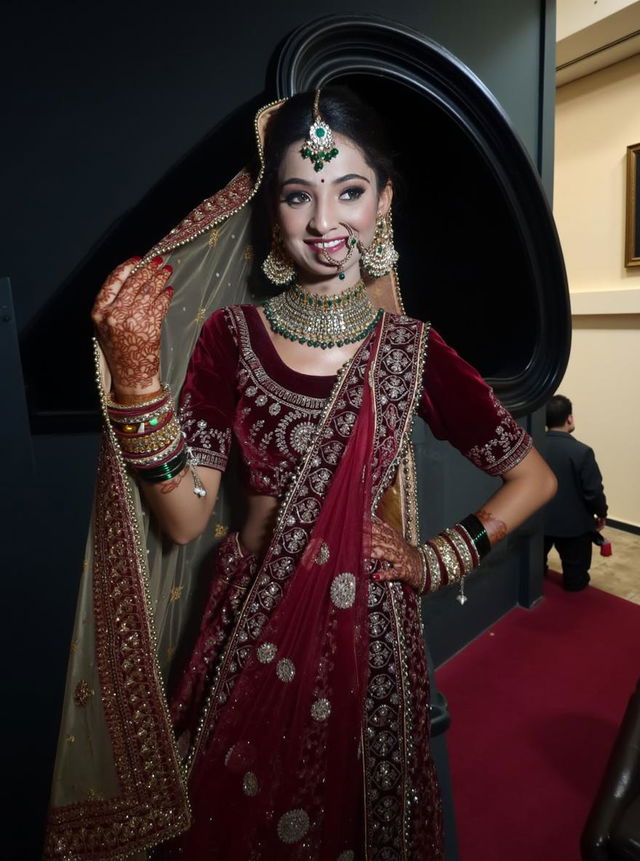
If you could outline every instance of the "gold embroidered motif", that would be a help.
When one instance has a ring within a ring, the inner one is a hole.
[[[208,243],[209,247],[214,247],[217,243],[219,236],[220,230],[216,228],[211,230],[209,237]]]
[[[334,605],[340,609],[348,609],[354,604],[356,592],[356,580],[354,575],[349,572],[343,572],[335,577],[331,583],[330,592],[331,599]]]
[[[264,664],[270,663],[275,658],[277,651],[277,646],[273,643],[265,642],[258,647],[256,652],[258,661]]]
[[[296,670],[295,671],[295,666],[292,660],[287,658],[282,658],[276,666],[276,675],[282,682],[289,683],[294,679]]]
[[[330,551],[327,543],[323,541],[314,560],[316,564],[320,565],[324,565],[329,560],[330,556]]]
[[[176,586],[172,587],[170,594],[170,602],[174,602],[180,599],[181,597],[184,586],[180,585],[181,586]]]
[[[74,700],[77,706],[81,707],[85,707],[94,695],[95,693],[86,680],[80,680],[76,686],[74,693]]]
[[[70,653],[73,654],[76,652],[78,645],[78,641],[79,640],[75,639],[71,641],[70,646]]]
[[[289,844],[300,841],[308,832],[310,825],[310,820],[308,814],[302,809],[294,809],[282,815],[278,822],[277,829],[278,835],[283,842]]]
[[[193,321],[194,323],[198,324],[202,324],[206,318],[206,308],[200,308],[197,313]]]
[[[246,245],[244,252],[244,256],[245,260],[250,261],[254,260],[255,254],[254,249],[252,245]]]
[[[318,722],[326,720],[331,715],[331,704],[329,700],[325,698],[320,698],[313,703],[310,710],[312,718]]]
[[[248,771],[244,774],[242,787],[245,794],[250,797],[256,796],[260,790],[259,783],[256,775],[253,771]]]
[[[220,523],[217,523],[214,528],[214,538],[222,538],[226,536],[229,531],[229,527]]]

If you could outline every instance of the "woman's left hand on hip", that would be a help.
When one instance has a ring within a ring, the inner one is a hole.
[[[421,557],[417,549],[406,542],[404,538],[398,531],[382,521],[377,519],[372,521],[372,558],[381,560],[380,569],[373,574],[372,578],[377,581],[398,581],[405,582],[417,590],[421,588],[423,576]]]

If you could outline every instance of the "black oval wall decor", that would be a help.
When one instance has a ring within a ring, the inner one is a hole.
[[[328,16],[297,29],[282,46],[276,72],[278,97],[332,83],[347,83],[386,116],[404,185],[393,213],[401,256],[399,274],[408,312],[430,320],[459,351],[480,369],[507,407],[517,415],[528,414],[543,405],[556,388],[565,371],[570,347],[570,312],[565,270],[555,225],[538,173],[502,108],[484,84],[454,55],[422,34],[403,25],[370,16]]]

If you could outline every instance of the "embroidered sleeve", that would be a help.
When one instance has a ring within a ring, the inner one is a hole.
[[[189,364],[180,399],[180,421],[187,443],[199,464],[222,471],[226,468],[232,437],[232,427],[237,398],[236,385],[236,371],[238,359],[238,349],[230,328],[231,324],[224,310],[214,312],[204,325]]]
[[[478,467],[492,476],[498,476],[517,465],[531,449],[532,442],[528,433],[520,427],[474,368],[466,362],[431,328],[429,336],[428,350],[423,381],[423,392],[418,412],[428,424],[436,437],[447,440]]]

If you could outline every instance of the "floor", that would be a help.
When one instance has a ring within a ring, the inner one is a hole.
[[[598,547],[594,546],[591,572],[591,584],[602,590],[640,605],[640,535],[612,528],[606,527],[603,534],[612,544],[612,555],[608,557],[601,556]],[[549,555],[548,566],[557,571],[561,570],[560,560],[554,548]]]

